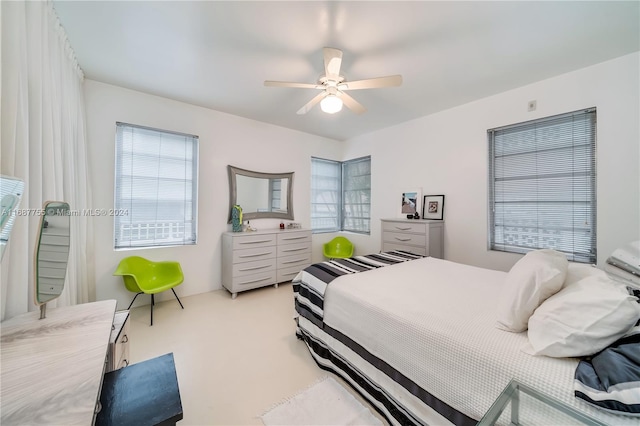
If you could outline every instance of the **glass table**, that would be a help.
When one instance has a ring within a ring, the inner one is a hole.
[[[555,399],[512,379],[480,421],[477,426],[494,425],[548,425],[552,424],[559,425],[600,425],[605,426],[607,425]]]

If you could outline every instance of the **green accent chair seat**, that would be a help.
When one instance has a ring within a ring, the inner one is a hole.
[[[184,308],[174,289],[185,280],[180,264],[174,261],[162,261],[156,262],[137,256],[131,256],[126,258],[122,259],[113,275],[116,276],[122,276],[125,287],[130,291],[136,293],[128,309],[130,309],[138,295],[145,293],[151,295],[151,325],[153,325],[153,307],[155,303],[154,296],[156,294],[171,289],[183,310]]]
[[[329,259],[342,258],[348,258],[353,256],[354,246],[347,238],[342,236],[338,236],[323,245],[323,255]]]

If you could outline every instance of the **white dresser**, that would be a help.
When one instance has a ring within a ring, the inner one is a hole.
[[[382,251],[399,250],[407,251],[422,255],[444,259],[444,222],[418,219],[399,219],[382,219],[381,245]]]
[[[270,285],[276,285],[281,282],[290,281],[302,269],[311,264],[311,231],[302,229],[274,229],[251,232],[227,232],[222,235],[222,285],[236,297],[238,292]]]

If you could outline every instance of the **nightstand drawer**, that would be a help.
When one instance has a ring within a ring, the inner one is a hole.
[[[407,221],[403,223],[393,222],[383,222],[383,231],[386,232],[416,233],[422,234],[426,234],[426,224],[422,222],[416,221],[415,223]]]
[[[384,252],[396,250],[400,250],[424,256],[428,254],[425,247],[413,246],[399,244],[384,242],[382,250]]]
[[[129,359],[129,311],[116,311],[114,318],[112,330],[110,338],[109,350],[107,360],[107,371],[112,371],[122,367],[124,364],[128,365]]]
[[[410,234],[397,232],[393,232],[385,231],[383,234],[383,241],[397,244],[421,246],[424,247],[426,244],[426,237],[423,232],[423,235],[415,234]]]

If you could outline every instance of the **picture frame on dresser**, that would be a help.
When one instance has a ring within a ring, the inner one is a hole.
[[[430,220],[443,220],[444,214],[444,207],[445,195],[426,195],[423,197],[422,210],[422,218]]]
[[[410,215],[413,216],[416,212],[420,212],[420,203],[422,199],[420,189],[404,189],[399,195],[399,199],[398,218],[406,218]]]

